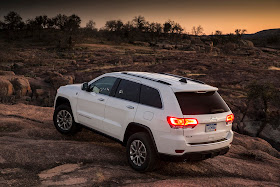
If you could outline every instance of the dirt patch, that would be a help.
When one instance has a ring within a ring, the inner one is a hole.
[[[50,178],[55,176],[60,175],[71,172],[79,168],[79,165],[77,164],[63,164],[65,165],[61,165],[51,169],[43,171],[42,172],[38,174],[40,178],[41,179],[45,179]]]
[[[87,179],[85,178],[79,177],[76,177],[72,178],[64,178],[63,180],[55,181],[51,180],[43,181],[42,183],[43,187],[44,185],[49,186],[66,186],[75,185],[79,185],[83,184],[86,185]]]

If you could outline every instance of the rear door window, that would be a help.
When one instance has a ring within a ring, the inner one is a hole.
[[[138,83],[127,80],[123,79],[122,78],[121,82],[120,82],[116,92],[115,97],[139,103],[140,90],[140,86],[142,86]]]
[[[140,99],[140,103],[146,105],[158,108],[162,108],[162,104],[159,92],[155,89],[148,86],[142,85],[141,88]]]
[[[188,115],[209,114],[213,114],[218,113],[227,112],[230,110],[229,108],[221,97],[216,91],[212,91],[212,92],[201,93],[191,92],[179,92],[175,93],[176,97],[178,101],[183,114],[184,115]]]

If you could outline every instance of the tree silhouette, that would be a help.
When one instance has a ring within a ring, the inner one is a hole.
[[[22,17],[17,13],[13,11],[9,12],[5,17],[4,15],[4,19],[5,27],[9,30],[13,30],[22,29],[24,26],[24,22],[22,22]]]
[[[196,27],[194,25],[192,29],[192,34],[198,36],[198,35],[202,35],[204,30],[202,26],[200,25]]]
[[[237,35],[240,39],[242,36],[243,35],[248,31],[245,29],[240,30],[242,29],[236,29],[235,31],[236,37]]]
[[[34,22],[35,20],[35,24],[39,26],[38,27],[42,28],[46,28],[48,24],[48,17],[45,15],[41,16],[36,16]]]
[[[38,25],[36,21],[33,19],[28,19],[26,22],[26,28],[29,30],[35,30],[40,29],[40,25]]]
[[[65,25],[66,29],[69,31],[74,31],[78,29],[80,27],[81,21],[80,17],[74,14],[72,14],[72,15],[68,17],[66,22]]]
[[[105,25],[105,29],[111,31],[120,31],[122,30],[124,25],[122,21],[120,20],[109,20],[111,21],[107,21]]]
[[[143,31],[144,30],[147,23],[144,17],[140,15],[139,16],[135,16],[133,20],[132,21],[135,26],[139,31]]]
[[[127,23],[123,25],[123,29],[125,32],[129,32],[133,30],[134,29],[133,25],[129,20]]]
[[[168,21],[164,23],[164,28],[163,26],[164,33],[168,33],[171,32],[172,26],[172,21],[168,20],[170,21]]]
[[[59,14],[53,18],[54,26],[59,29],[64,30],[65,28],[66,23],[68,19],[68,18],[67,16],[63,14],[63,15],[61,14]]]
[[[216,30],[215,33],[216,36],[221,36],[222,35],[222,31]]]
[[[150,34],[151,41],[157,40],[155,41],[157,42],[159,38],[161,33],[162,33],[162,29],[163,29],[161,24],[159,23],[153,22],[149,24],[148,23],[147,30]]]
[[[54,27],[62,30],[73,31],[77,30],[80,27],[81,21],[80,17],[75,14],[73,14],[70,16],[69,17],[63,14],[58,14],[57,16],[52,19]]]
[[[181,34],[184,29],[183,29],[179,23],[175,23],[172,29],[174,33]]]
[[[86,25],[86,29],[90,30],[94,30],[95,28],[96,23],[92,20],[89,20],[88,24],[87,22]]]
[[[55,27],[55,23],[53,18],[48,18],[47,21],[47,28],[54,28]]]
[[[5,28],[5,23],[0,20],[0,28],[1,30]]]
[[[162,25],[161,24],[156,22],[153,22],[149,24],[148,27],[148,31],[150,32],[157,33],[161,33],[162,31]]]

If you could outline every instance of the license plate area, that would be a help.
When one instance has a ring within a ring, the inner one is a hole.
[[[206,124],[205,128],[205,132],[209,132],[216,131],[217,124],[215,123],[211,124]]]

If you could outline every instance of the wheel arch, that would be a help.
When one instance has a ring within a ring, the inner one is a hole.
[[[132,122],[130,123],[129,123],[125,131],[125,132],[122,144],[124,145],[122,146],[126,146],[128,140],[130,136],[134,134],[139,132],[143,132],[147,133],[150,137],[155,148],[157,153],[158,153],[157,147],[155,142],[154,137],[150,128],[144,125],[138,123]]]
[[[56,108],[61,105],[64,104],[69,105],[72,109],[69,99],[66,98],[62,96],[58,96],[55,103],[55,108]]]
[[[72,107],[70,100],[67,98],[63,96],[58,96],[55,102],[55,109],[59,106],[63,104],[67,105],[71,108],[72,112],[75,122],[77,122],[77,118],[76,113],[73,109],[73,105]]]

